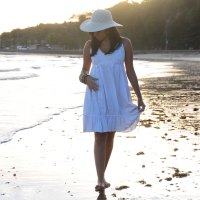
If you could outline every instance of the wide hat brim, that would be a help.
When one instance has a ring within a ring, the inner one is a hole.
[[[113,27],[117,27],[124,26],[120,24],[113,21],[105,22],[94,22],[90,19],[87,19],[89,20],[85,20],[80,26],[80,29],[85,32],[95,32],[100,31]]]

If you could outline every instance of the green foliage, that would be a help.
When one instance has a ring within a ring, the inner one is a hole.
[[[118,29],[122,35],[131,39],[135,49],[200,49],[200,0],[142,0],[144,1],[140,4],[133,2],[124,1],[108,9],[112,12],[114,20],[124,25],[124,27]],[[24,29],[16,29],[8,33],[3,33],[1,36],[1,47],[21,45],[49,43],[51,45],[61,45],[65,47],[65,49],[76,49],[83,48],[85,41],[90,38],[87,33],[80,31],[79,27],[81,22],[88,18],[91,13],[85,13],[78,16],[73,16],[73,19],[77,19],[77,22],[65,22],[62,24],[40,24],[37,26]]]

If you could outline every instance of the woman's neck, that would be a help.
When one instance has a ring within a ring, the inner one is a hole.
[[[110,44],[111,46],[109,38],[107,37],[102,40],[99,48],[104,52],[106,53],[107,52],[110,50]]]

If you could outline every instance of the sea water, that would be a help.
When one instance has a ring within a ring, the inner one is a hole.
[[[82,60],[80,56],[50,55],[19,54],[13,55],[5,55],[1,54],[0,57],[0,143],[8,141],[12,138],[15,133],[21,130],[33,127],[51,119],[55,115],[57,115],[69,108],[77,107],[82,105],[81,96],[84,91],[84,86],[78,82],[78,78],[81,67]]]
[[[1,53],[0,56],[0,143],[6,142],[12,139],[13,135],[21,130],[32,128],[41,124],[42,123],[52,119],[56,115],[60,114],[68,109],[79,107],[83,105],[85,85],[80,83],[78,79],[82,66],[82,56],[76,55],[57,55],[35,54],[7,54]],[[162,75],[172,71],[173,66],[168,62],[155,62],[143,61],[134,61],[135,69],[139,79],[142,78]]]

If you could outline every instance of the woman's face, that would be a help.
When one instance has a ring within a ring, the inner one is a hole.
[[[102,41],[107,37],[107,32],[105,30],[101,30],[103,31],[93,32],[93,36],[99,41],[101,42]]]

